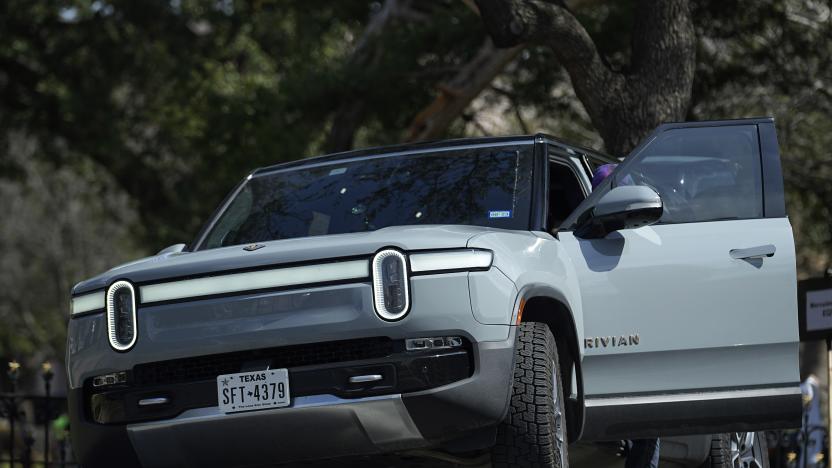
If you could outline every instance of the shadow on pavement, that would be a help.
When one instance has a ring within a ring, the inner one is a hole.
[[[426,468],[430,467],[443,468],[489,468],[491,463],[477,464],[456,464],[429,458],[406,455],[383,455],[385,456],[358,457],[343,459],[277,465],[275,468],[327,468],[335,466],[349,468],[355,467],[368,468]],[[623,460],[615,455],[614,451],[591,444],[578,444],[570,446],[570,468],[623,468]]]

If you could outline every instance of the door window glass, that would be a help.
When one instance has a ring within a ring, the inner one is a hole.
[[[660,223],[678,223],[757,218],[763,217],[761,166],[757,129],[755,125],[735,125],[720,127],[693,127],[672,129],[663,132],[638,153],[630,157],[613,175],[612,187],[622,185],[647,185],[656,190],[662,198],[664,210]]]

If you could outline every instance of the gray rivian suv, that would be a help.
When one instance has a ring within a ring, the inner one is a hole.
[[[490,456],[494,466],[567,466],[567,442],[731,433],[707,439],[704,450],[733,450],[738,459],[763,461],[765,443],[755,431],[799,425],[800,410],[794,244],[785,210],[780,158],[772,118],[661,125],[592,192],[589,178],[597,165],[619,160],[544,135],[458,140],[347,152],[256,169],[235,188],[191,244],[171,246],[154,256],[119,266],[73,287],[67,356],[72,439],[83,466],[249,466],[420,449],[422,453]]]

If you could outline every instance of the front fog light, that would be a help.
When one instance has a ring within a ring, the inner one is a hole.
[[[93,387],[98,387],[126,383],[127,379],[127,372],[117,372],[94,377],[93,380]]]
[[[392,249],[379,252],[373,259],[373,282],[374,302],[377,314],[385,320],[398,320],[406,315],[410,305],[408,277],[406,259],[401,252]]]
[[[435,350],[457,348],[461,347],[463,343],[463,338],[456,336],[452,336],[448,337],[432,337],[408,339],[406,341],[406,351]]]

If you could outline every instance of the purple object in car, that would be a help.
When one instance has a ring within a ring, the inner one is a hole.
[[[597,168],[594,173],[591,181],[592,189],[595,190],[613,171],[617,166],[617,164],[612,163],[608,164],[605,164]]]

